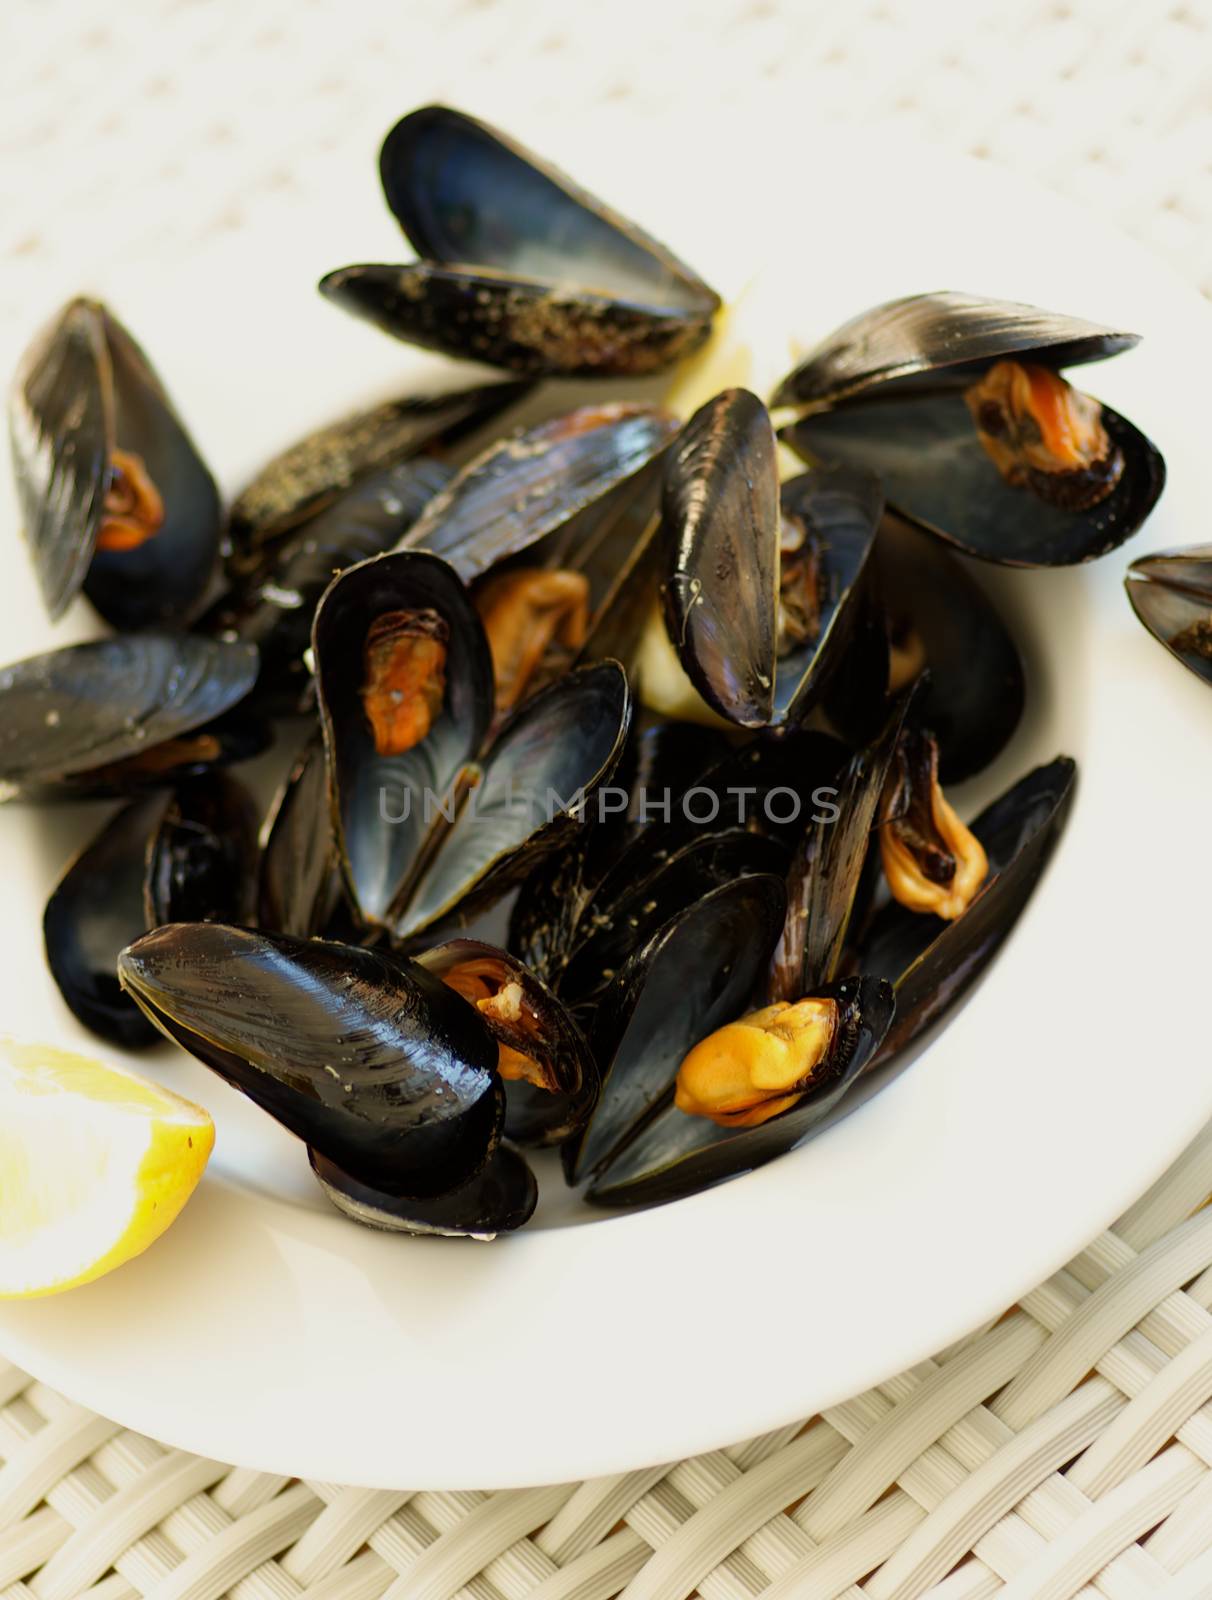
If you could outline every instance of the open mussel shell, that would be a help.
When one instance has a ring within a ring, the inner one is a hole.
[[[462,583],[448,564],[426,553],[410,551],[386,554],[349,568],[334,581],[317,607],[313,625],[313,646],[318,697],[327,755],[331,806],[341,865],[351,902],[367,924],[383,926],[408,883],[431,828],[484,740],[493,711],[493,669],[483,628]],[[380,754],[363,706],[367,634],[378,618],[400,612],[435,612],[449,631],[442,703],[424,739],[400,754]]]
[[[244,920],[247,910],[256,845],[252,799],[238,782],[220,771],[184,782],[172,794],[159,793],[136,800],[114,815],[67,869],[44,908],[43,929],[48,966],[69,1008],[91,1031],[122,1047],[137,1048],[154,1042],[156,1031],[118,984],[117,963],[120,952],[150,928],[168,920]]]
[[[1025,696],[1024,670],[1017,646],[993,604],[962,563],[936,540],[901,519],[889,516],[882,522],[875,546],[874,566],[896,669],[913,678],[925,669],[929,675],[915,699],[915,717],[935,734],[939,748],[939,777],[944,784],[961,781],[985,768],[1007,744],[1021,718]]]
[[[380,170],[387,201],[423,261],[410,267],[357,266],[327,275],[320,290],[394,335],[456,356],[471,357],[526,374],[637,374],[658,370],[696,348],[706,336],[719,298],[667,250],[540,159],[483,123],[447,107],[431,106],[409,114],[388,134],[381,151]]]
[[[198,630],[222,638],[253,642],[260,652],[261,670],[254,697],[257,706],[270,714],[286,715],[309,708],[313,683],[306,661],[315,609],[326,587],[338,573],[355,564],[393,548],[433,496],[449,482],[451,471],[426,456],[369,473],[299,528],[268,549],[258,570],[239,579],[213,603],[196,625]]]
[[[895,299],[857,315],[819,343],[780,385],[771,403],[776,406],[825,407],[892,384],[899,388],[965,382],[998,359],[1025,354],[1058,369],[1103,359],[1137,345],[1140,336],[1022,303],[993,300],[956,291],[940,291]]]
[[[95,301],[75,299],[38,335],[22,360],[10,396],[10,425],[16,482],[24,526],[47,611],[56,619],[82,587],[95,608],[117,629],[135,629],[180,622],[200,601],[219,554],[220,508],[217,489],[144,353],[109,310]],[[144,529],[113,534],[107,502],[120,472],[130,480],[145,478],[161,504]]]
[[[426,1200],[386,1194],[353,1178],[311,1148],[308,1153],[312,1169],[327,1198],[346,1216],[371,1228],[417,1236],[460,1237],[488,1240],[523,1226],[534,1213],[538,1197],[537,1181],[523,1157],[505,1143],[497,1146],[485,1167],[463,1186]]]
[[[1164,488],[1165,463],[1154,445],[1126,419],[1103,405],[1101,419],[1111,441],[1124,455],[1124,467],[1118,482],[1106,498],[1083,510],[1069,511],[1046,503],[1028,490],[1007,484],[982,446],[960,390],[872,399],[808,417],[784,430],[782,435],[806,460],[874,471],[881,480],[890,506],[967,554],[1009,566],[1064,566],[1096,559],[1117,547],[1139,530]]]
[[[529,392],[527,384],[508,382],[393,400],[355,414],[313,432],[272,459],[234,501],[229,518],[230,562],[239,572],[258,565],[269,546],[349,492],[366,475],[451,445],[468,432],[490,421]]]
[[[983,445],[964,398],[964,388],[1000,358],[1018,359],[1058,369],[1110,356],[1137,343],[1136,336],[1010,302],[987,301],[965,294],[939,293],[896,301],[863,314],[825,340],[780,387],[774,403],[804,407],[809,412],[780,435],[808,461],[866,468],[879,476],[891,507],[969,554],[1011,566],[1068,565],[1100,557],[1132,535],[1148,516],[1164,486],[1165,464],[1153,444],[1129,421],[1103,405],[1101,422],[1124,464],[1112,490],[1092,505],[1068,510],[1004,479]]]
[[[774,712],[779,561],[779,489],[776,439],[769,415],[761,401],[745,389],[730,389],[704,404],[689,420],[669,454],[664,471],[661,536],[665,547],[662,595],[667,629],[684,669],[706,702],[731,722],[748,728],[769,725]]]
[[[818,987],[812,994],[835,1000],[838,1008],[838,1041],[828,1070],[794,1107],[769,1120],[749,1128],[724,1128],[703,1117],[687,1115],[671,1104],[660,1111],[598,1176],[587,1197],[594,1204],[613,1208],[661,1203],[683,1197],[752,1170],[798,1146],[835,1109],[859,1076],[872,1064],[893,1020],[895,1005],[891,984],[865,975]]]
[[[395,936],[415,942],[419,931],[460,921],[495,901],[522,880],[544,856],[570,842],[598,788],[610,778],[624,749],[633,710],[626,674],[618,662],[606,661],[574,670],[528,699],[505,725],[481,761],[477,783],[453,821],[394,922]]]
[[[1125,577],[1125,587],[1134,612],[1151,634],[1174,656],[1205,682],[1212,683],[1212,544],[1158,552],[1132,562]]]
[[[1067,819],[1075,788],[1076,768],[1072,759],[1062,757],[1035,769],[982,812],[970,826],[989,857],[989,878],[962,916],[951,923],[910,911],[895,902],[888,903],[874,917],[859,942],[854,960],[862,969],[883,976],[894,984],[897,1000],[896,1019],[879,1054],[882,1062],[902,1053],[937,1027],[978,981],[1014,925],[1041,878]]]
[[[502,1066],[506,1099],[505,1136],[522,1145],[558,1144],[584,1124],[596,1103],[600,1086],[598,1070],[586,1040],[564,1004],[522,962],[496,946],[472,939],[455,939],[418,954],[417,961],[474,1004],[501,1049],[503,1064],[509,1051],[525,1057],[532,1064],[529,1077]],[[482,987],[487,998],[503,993],[509,1003],[505,1006],[480,1004],[473,996]]]
[[[478,577],[498,562],[528,549],[638,473],[662,451],[678,426],[671,415],[655,407],[626,403],[587,406],[518,431],[493,444],[465,466],[452,483],[427,506],[424,514],[402,539],[402,548],[425,549],[449,562],[466,582]]]
[[[156,1030],[120,986],[116,969],[120,952],[147,930],[145,901],[148,847],[164,815],[168,798],[161,794],[140,798],[114,816],[68,868],[48,900],[42,921],[47,964],[64,1000],[78,1020],[93,1033],[124,1048],[143,1048],[155,1042]]]
[[[803,474],[780,486],[775,434],[765,405],[745,389],[731,389],[707,402],[688,422],[666,461],[662,506],[663,571],[662,594],[667,630],[682,666],[705,701],[729,721],[745,727],[777,726],[805,715],[841,664],[852,630],[863,573],[883,508],[881,488],[871,473],[839,467]],[[799,611],[801,635],[779,644],[780,622]],[[792,550],[788,538],[799,539],[801,550]]]
[[[77,645],[25,659],[0,670],[0,798],[116,794],[171,781],[175,775],[224,756],[220,724],[255,684],[259,660],[254,646],[185,635],[139,634]]]
[[[257,883],[257,924],[262,930],[306,938],[323,934],[342,897],[342,880],[329,809],[327,768],[322,737],[318,732],[310,737],[296,758],[271,806],[263,828]]]
[[[484,1167],[499,1137],[504,1106],[495,1044],[475,1010],[417,964],[359,947],[258,933],[217,923],[163,926],[138,941],[119,958],[119,980],[159,1029],[352,1177],[384,1192],[428,1198],[460,1187]]]
[[[601,997],[590,1042],[602,1074],[602,1089],[597,1108],[580,1136],[564,1146],[565,1173],[572,1184],[598,1174],[652,1113],[671,1097],[678,1069],[689,1048],[720,1026],[742,1014],[769,957],[785,913],[785,893],[780,878],[755,874],[714,890],[684,910],[635,952]]]

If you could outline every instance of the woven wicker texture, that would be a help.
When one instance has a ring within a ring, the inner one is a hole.
[[[234,1600],[610,1600],[708,1599],[902,1600],[1063,1599],[1071,1595],[1189,1600],[1212,1593],[1212,1207],[1212,1126],[1148,1195],[1066,1267],[993,1325],[872,1391],[801,1424],[696,1459],[583,1483],[488,1494],[358,1490],[249,1472],[169,1450],[81,1409],[11,1366],[0,1371],[0,1583],[4,1600],[215,1600],[230,1593]]]

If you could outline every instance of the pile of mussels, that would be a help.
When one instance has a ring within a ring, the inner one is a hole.
[[[115,635],[18,662],[0,672],[0,780],[6,800],[119,796],[125,804],[66,871],[45,908],[46,957],[66,1003],[91,1030],[131,1049],[165,1034],[302,1139],[322,1189],[350,1217],[386,1229],[484,1236],[519,1227],[534,1211],[537,1184],[519,1146],[559,1146],[567,1180],[606,1208],[674,1199],[754,1167],[796,1146],[860,1078],[920,1044],[983,971],[1031,895],[1066,819],[1075,764],[1058,756],[965,824],[943,792],[999,755],[1024,708],[1024,674],[1014,639],[957,552],[1015,566],[1078,563],[1115,548],[1144,522],[1164,486],[1162,457],[1133,425],[1059,375],[1133,345],[1134,336],[1030,307],[950,292],[916,295],[862,313],[808,354],[766,403],[742,388],[715,394],[684,423],[656,405],[607,399],[508,431],[501,417],[545,377],[633,378],[667,369],[709,339],[719,297],[666,249],[500,133],[454,110],[434,106],[403,118],[381,149],[382,187],[419,260],[334,270],[321,292],[400,339],[506,370],[509,380],[385,403],[312,434],[269,464],[224,515],[214,483],[144,352],[105,306],[74,300],[28,349],[12,390],[12,440],[25,534],[51,618],[81,590]],[[1199,612],[1159,628],[1211,670],[1210,594],[1175,555],[1132,581]],[[231,767],[264,749],[285,729],[294,760],[265,821]],[[496,905],[499,943],[473,936]]]

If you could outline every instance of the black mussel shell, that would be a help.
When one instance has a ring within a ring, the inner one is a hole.
[[[425,457],[369,473],[299,529],[270,548],[258,571],[241,579],[212,605],[196,625],[200,632],[255,643],[261,655],[261,670],[255,693],[256,704],[268,713],[287,715],[310,706],[313,682],[306,661],[316,605],[331,579],[348,567],[393,548],[432,497],[450,481],[450,470]]]
[[[120,952],[147,930],[145,901],[148,849],[168,806],[165,794],[143,797],[120,810],[69,866],[47,902],[42,921],[46,955],[52,976],[71,1011],[93,1033],[124,1048],[142,1048],[156,1042],[156,1030],[120,986],[116,967]]]
[[[218,558],[221,510],[216,487],[144,353],[110,311],[96,302],[77,298],[36,338],[24,357],[10,395],[10,426],[16,479],[23,520],[47,610],[56,619],[81,587],[100,614],[118,629],[135,629],[181,622],[200,601]],[[163,502],[163,522],[147,538],[127,549],[99,549],[115,449],[136,457]]]
[[[1017,647],[991,600],[960,562],[932,538],[900,519],[886,516],[877,537],[874,564],[893,649],[905,659],[913,676],[925,668],[930,674],[915,701],[915,717],[935,734],[939,749],[939,776],[944,785],[961,781],[985,768],[1007,744],[1021,718],[1025,695],[1024,671]]]
[[[618,764],[626,742],[633,710],[625,672],[617,662],[606,661],[573,670],[526,701],[505,725],[481,761],[478,785],[458,812],[395,922],[396,936],[414,941],[421,930],[460,921],[496,900],[522,880],[545,855],[566,845],[582,825],[579,819]]]
[[[389,553],[349,568],[332,583],[317,608],[312,631],[316,681],[327,756],[331,806],[342,869],[352,904],[367,924],[384,925],[408,884],[431,828],[442,820],[441,807],[453,806],[452,791],[481,748],[493,711],[493,674],[487,639],[465,588],[448,564],[424,552]],[[379,755],[361,703],[367,630],[379,616],[401,610],[435,610],[449,628],[443,704],[425,739],[401,755]]]
[[[431,1197],[460,1187],[484,1167],[500,1135],[504,1096],[495,1069],[498,1048],[476,1012],[437,979],[412,962],[353,946],[269,935],[217,924],[170,925],[149,933],[120,955],[121,984],[162,1031],[356,1180],[393,1194]]]
[[[1136,560],[1130,565],[1124,581],[1128,596],[1137,618],[1168,651],[1205,682],[1212,683],[1212,545],[1162,551]]]
[[[423,261],[410,267],[364,266],[341,269],[322,280],[321,291],[395,335],[457,356],[472,357],[524,373],[635,374],[657,370],[691,351],[705,338],[719,298],[667,250],[535,156],[481,122],[446,107],[430,106],[405,117],[386,137],[379,162],[386,199]]]
[[[1000,358],[1026,355],[1057,369],[1103,359],[1138,344],[1139,336],[1025,304],[992,300],[960,292],[942,291],[897,299],[857,315],[816,346],[781,384],[771,403],[777,406],[830,406],[877,388],[963,383]]]
[[[1010,566],[1064,566],[1092,560],[1116,548],[1137,531],[1152,510],[1164,487],[1166,465],[1153,444],[1127,420],[1103,405],[1102,420],[1110,439],[1122,452],[1125,464],[1118,482],[1106,498],[1085,509],[1068,511],[1046,503],[1029,490],[1007,484],[982,445],[960,390],[872,398],[803,419],[783,431],[783,436],[806,460],[868,469],[879,475],[891,507],[969,555]]]
[[[294,444],[270,461],[232,504],[229,525],[233,562],[238,569],[256,564],[270,545],[344,495],[366,475],[451,443],[492,419],[528,392],[527,384],[509,382],[388,401],[320,429]]]
[[[117,963],[120,952],[150,928],[167,921],[243,920],[247,912],[256,844],[252,799],[238,782],[222,772],[211,772],[180,784],[172,794],[158,793],[136,800],[117,813],[68,868],[47,903],[42,924],[48,964],[62,995],[77,1018],[99,1036],[130,1049],[154,1043],[156,1031],[118,984]]]
[[[257,883],[257,924],[262,930],[306,938],[324,933],[342,897],[342,881],[330,814],[326,763],[322,736],[312,735],[299,753],[272,804],[264,825]]]
[[[779,489],[776,439],[768,412],[760,400],[745,389],[729,389],[705,404],[689,419],[665,463],[662,502],[663,577],[662,594],[667,630],[684,668],[705,701],[731,722],[747,727],[767,726],[774,716],[779,558]]]
[[[665,926],[635,952],[604,993],[597,1009],[591,1044],[603,1077],[599,1104],[581,1136],[564,1146],[565,1171],[571,1183],[599,1174],[619,1149],[635,1137],[638,1128],[671,1098],[677,1071],[689,1048],[718,1027],[742,1014],[768,959],[785,914],[785,894],[780,878],[757,874],[711,891]]]
[[[725,390],[695,413],[671,450],[665,466],[662,508],[663,571],[662,594],[667,631],[686,673],[707,703],[730,721],[746,727],[763,727],[801,718],[816,701],[844,659],[857,614],[863,574],[884,504],[879,484],[869,472],[836,468],[804,474],[780,486],[775,434],[766,407],[745,389]],[[780,553],[794,531],[804,542],[803,638],[779,652],[779,620],[790,591],[779,592],[795,555]]]
[[[372,1228],[418,1236],[463,1237],[486,1240],[523,1226],[534,1213],[538,1197],[537,1183],[522,1155],[503,1143],[495,1148],[486,1166],[463,1186],[429,1199],[413,1199],[386,1194],[353,1178],[311,1148],[308,1159],[326,1197],[347,1217]]]
[[[915,913],[891,901],[878,912],[861,939],[855,959],[860,966],[892,981],[897,995],[897,1017],[880,1053],[880,1063],[900,1054],[942,1022],[985,971],[1036,888],[1066,822],[1074,794],[1076,770],[1073,760],[1061,757],[1034,770],[982,812],[970,827],[987,852],[990,872],[984,886],[963,915],[952,923]]]
[[[544,1080],[541,1086],[520,1078],[505,1078],[505,1136],[521,1145],[558,1144],[584,1124],[597,1101],[600,1085],[596,1063],[581,1031],[563,1003],[522,962],[496,946],[470,939],[456,939],[422,952],[416,957],[421,965],[447,982],[454,968],[486,970],[498,982],[517,986],[519,1017],[505,1020],[485,1010],[480,1014],[499,1044],[521,1052],[539,1065]]]
[[[881,979],[864,976],[817,988],[815,994],[836,999],[839,1010],[839,1038],[828,1074],[791,1109],[752,1128],[723,1129],[707,1118],[686,1115],[671,1104],[660,1111],[606,1167],[586,1196],[592,1203],[610,1208],[659,1203],[681,1198],[754,1169],[796,1147],[834,1110],[858,1077],[871,1065],[891,1024],[895,1008],[892,987]]]
[[[619,857],[618,863],[590,899],[571,938],[567,962],[558,982],[561,996],[582,1006],[600,995],[633,953],[663,926],[715,888],[751,874],[782,875],[787,869],[787,851],[779,841],[743,828],[708,831],[667,856],[653,856],[644,837]]]
[[[254,646],[185,635],[140,634],[77,645],[25,659],[0,670],[0,797],[120,793],[169,781],[178,773],[223,757],[222,716],[247,695],[257,677],[258,657]]]
[[[147,927],[151,928],[164,923],[209,921],[244,923],[251,919],[258,853],[256,813],[252,797],[240,782],[223,771],[213,770],[177,785],[148,849],[146,884]]]
[[[447,560],[468,583],[498,562],[529,549],[639,472],[665,447],[677,427],[673,417],[657,408],[627,403],[587,406],[516,432],[490,446],[463,469],[401,541],[403,548],[424,549]]]

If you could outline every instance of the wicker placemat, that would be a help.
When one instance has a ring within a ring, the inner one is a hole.
[[[358,1490],[241,1470],[164,1448],[80,1408],[10,1365],[0,1372],[0,1587],[6,1600],[218,1600],[449,1600],[606,1600],[622,1590],[627,1600],[750,1600],[914,1599],[923,1594],[951,1600],[1062,1600],[1074,1594],[1191,1600],[1212,1594],[1212,1214],[1212,1125],[1160,1182],[1110,1230],[999,1320],[941,1355],[818,1417],[706,1456],[599,1480],[490,1494]]]

